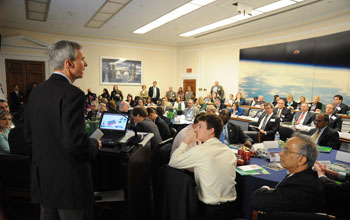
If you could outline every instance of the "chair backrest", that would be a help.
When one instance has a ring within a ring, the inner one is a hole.
[[[249,112],[249,115],[247,116],[254,117],[256,114],[260,109],[251,108]]]
[[[250,111],[250,108],[246,107],[241,107],[243,111],[243,116],[248,116]]]
[[[256,143],[260,143],[261,141],[260,132],[254,131],[244,131],[244,133],[250,137],[251,139],[252,137],[253,142]]]
[[[30,188],[31,161],[31,157],[27,156],[11,154],[0,154],[0,180],[2,183],[4,188],[9,187],[13,187]]]
[[[245,99],[245,101],[244,105],[248,106],[252,106],[251,105],[253,101],[252,99]]]
[[[279,129],[280,139],[284,141],[285,141],[293,135],[294,131],[293,129],[288,127],[282,126],[280,126]]]

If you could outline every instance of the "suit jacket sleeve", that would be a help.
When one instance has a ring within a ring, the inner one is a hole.
[[[330,146],[334,148],[335,149],[339,149],[341,144],[340,140],[339,139],[339,133],[337,131],[333,130],[335,132],[331,132],[327,131],[329,132],[328,138],[329,136],[327,146]],[[328,129],[330,129],[329,127]]]
[[[280,119],[277,117],[273,117],[275,118],[275,122],[271,122],[271,119],[273,119],[272,116],[268,122],[269,123],[273,123],[271,129],[267,130],[264,131],[266,131],[266,135],[268,136],[273,135],[276,133],[279,128],[280,123]]]
[[[240,141],[241,143],[245,143],[247,141],[251,141],[249,142],[253,143],[255,142],[246,134],[245,134],[241,127],[239,127],[239,133]]]
[[[62,142],[65,150],[78,159],[86,160],[92,157],[93,158],[97,155],[98,151],[98,143],[96,139],[89,138],[85,131],[85,123],[83,115],[84,113],[84,93],[80,92],[73,95],[66,100],[62,107],[62,117],[61,121],[62,125],[63,138]]]

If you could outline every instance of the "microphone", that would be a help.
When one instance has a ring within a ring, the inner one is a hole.
[[[137,133],[136,126],[133,120],[129,120],[131,127],[134,132],[134,136],[129,137],[126,142],[127,145],[135,145],[142,141],[144,138],[144,136]],[[124,117],[128,119],[129,118],[124,115],[127,114],[130,118],[130,113],[128,112],[122,112],[116,109],[111,105],[108,103],[102,102],[105,103],[107,107],[115,112],[120,114]]]

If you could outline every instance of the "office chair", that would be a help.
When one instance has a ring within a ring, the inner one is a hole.
[[[292,128],[283,126],[280,126],[279,129],[280,139],[284,141],[285,141],[293,135],[294,131]]]
[[[256,143],[260,143],[261,141],[261,136],[260,132],[254,131],[242,131],[251,138],[252,138],[253,142]]]

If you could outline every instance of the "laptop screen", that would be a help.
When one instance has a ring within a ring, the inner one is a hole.
[[[104,112],[101,119],[100,124],[100,128],[101,130],[114,132],[116,131],[125,132],[127,128],[128,120],[128,115],[120,114],[121,113],[108,112]]]

